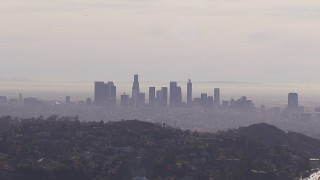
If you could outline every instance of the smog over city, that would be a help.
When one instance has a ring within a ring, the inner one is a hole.
[[[1,65],[0,78],[0,179],[8,180],[43,179],[116,179],[198,180],[206,179],[231,180],[236,179],[255,180],[320,179],[320,50],[320,2],[313,0],[276,1],[222,0],[123,0],[72,0],[42,1],[2,0],[0,8],[0,61]]]

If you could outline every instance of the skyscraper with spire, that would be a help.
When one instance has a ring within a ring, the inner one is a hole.
[[[138,78],[138,74],[135,74],[134,76],[134,80],[132,88],[132,95],[133,105],[136,106],[137,106],[138,102],[138,98],[140,93],[139,82]]]
[[[19,105],[23,105],[23,96],[21,92],[19,95]]]

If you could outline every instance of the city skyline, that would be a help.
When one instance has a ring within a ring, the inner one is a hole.
[[[112,81],[108,81],[108,83],[97,81],[94,82],[94,104],[97,106],[113,107],[117,106],[126,107],[138,108],[147,106],[153,108],[162,108],[167,106],[172,107],[181,107],[186,108],[199,107],[212,109],[215,111],[222,111],[231,109],[236,110],[252,112],[256,111],[257,106],[255,104],[253,100],[249,99],[244,95],[237,99],[233,97],[221,101],[220,92],[220,88],[215,87],[211,96],[207,93],[201,92],[200,96],[193,97],[193,88],[191,79],[189,78],[186,84],[187,93],[183,93],[181,88],[176,81],[169,81],[169,97],[168,94],[168,87],[162,87],[158,90],[152,86],[148,88],[148,94],[147,94],[140,90],[139,75],[134,73],[131,93],[131,97],[124,92],[124,93],[120,95],[120,99],[117,99],[117,88]],[[298,113],[303,114],[305,110],[304,106],[299,106],[299,95],[295,92],[289,92],[288,95],[286,109],[288,113]],[[66,96],[65,103],[70,105],[70,96]],[[89,96],[85,102],[89,105],[93,103]],[[265,104],[261,104],[260,107],[263,112],[266,108]],[[272,109],[275,108],[280,110],[282,108],[278,106],[273,106]],[[2,96],[2,101],[7,101],[7,97]],[[318,106],[314,110],[318,112]],[[23,95],[19,94],[19,99]],[[150,98],[146,99],[146,94]],[[306,118],[310,118],[308,114]],[[120,103],[116,102],[120,100]]]
[[[254,0],[54,0],[1,0],[0,13],[0,123],[0,179],[133,179],[302,179],[320,179],[320,50],[320,0]]]
[[[230,101],[225,99],[221,101],[220,92],[220,88],[216,87],[213,88],[213,93],[201,92],[199,97],[193,93],[193,87],[192,82],[190,78],[185,82],[186,88],[186,92],[183,92],[182,88],[178,85],[177,81],[169,81],[169,87],[162,87],[159,89],[153,86],[148,86],[148,94],[140,90],[139,75],[134,73],[133,78],[134,76],[131,91],[131,97],[125,92],[121,93],[121,96],[117,91],[117,87],[113,81],[95,81],[94,84],[93,98],[88,96],[85,101],[89,103],[95,102],[94,103],[99,106],[114,106],[118,105],[123,106],[130,106],[137,107],[142,106],[147,104],[152,107],[156,106],[165,106],[169,105],[172,107],[191,107],[197,104],[204,107],[210,107],[216,109],[222,105],[227,103],[231,106],[232,102],[234,101],[234,97],[230,97]],[[287,105],[289,110],[296,110],[300,107],[298,103],[298,93],[289,92],[288,97],[288,101]],[[20,93],[18,99],[10,99],[6,96],[0,96],[2,102],[18,102],[20,105],[22,101],[22,93]],[[37,98],[33,97],[23,98],[28,101],[31,100],[33,104],[37,104]],[[66,94],[65,99],[65,103],[70,104],[71,100],[71,96]],[[239,100],[243,101],[247,101],[246,95],[241,95]],[[250,100],[249,104],[253,104],[251,100]],[[260,105],[265,106],[264,103]],[[194,94],[196,96],[193,98]]]
[[[196,97],[203,93],[208,93],[208,96],[214,96],[212,93],[214,88],[221,87],[223,90],[222,99],[239,98],[244,95],[258,100],[258,104],[264,104],[269,105],[276,104],[280,105],[285,101],[285,97],[288,92],[299,92],[301,95],[302,103],[316,105],[320,96],[316,93],[320,91],[316,88],[311,88],[309,86],[278,84],[243,83],[239,82],[226,82],[216,81],[218,82],[191,81],[194,86],[192,96]],[[31,81],[26,83],[16,82],[14,80],[3,84],[0,83],[1,89],[0,95],[6,95],[13,98],[18,94],[22,92],[28,96],[37,97],[44,100],[64,99],[66,95],[71,95],[73,100],[79,100],[84,99],[87,97],[94,99],[92,92],[92,82],[66,82],[64,84],[45,82],[33,82]],[[141,88],[144,93],[144,99],[148,100],[149,87],[154,87],[158,90],[162,87],[169,87],[170,82],[143,81],[144,77],[143,73],[141,84]],[[118,89],[116,96],[119,100],[122,93],[132,94],[130,84],[132,84],[132,80],[125,83],[114,81]],[[187,95],[188,91],[187,87],[188,83],[188,78],[184,81],[174,81],[181,85],[182,99],[187,102]],[[14,89],[10,89],[10,84],[14,85]],[[104,81],[107,82],[111,79]]]

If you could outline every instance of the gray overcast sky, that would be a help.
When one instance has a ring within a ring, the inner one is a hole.
[[[128,81],[132,79],[132,74],[139,73],[143,80],[165,81],[172,80],[186,80],[188,72],[194,80],[216,80],[262,82],[287,82],[302,83],[309,82],[318,83],[320,78],[319,70],[320,66],[320,0],[314,0],[137,0],[0,0],[0,58],[1,66],[0,77],[8,78],[19,77],[42,80],[103,80]]]

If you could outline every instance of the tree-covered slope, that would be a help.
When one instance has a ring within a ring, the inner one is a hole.
[[[264,144],[271,145],[278,145],[287,146],[291,149],[305,156],[312,157],[319,157],[320,155],[320,140],[306,136],[306,135],[300,133],[290,132],[287,133],[281,130],[274,126],[268,124],[262,123],[258,124],[255,124],[247,127],[243,127],[238,129],[239,133],[249,139],[254,141],[258,141]]]
[[[252,127],[248,130],[232,130],[216,133],[203,133],[179,130],[162,124],[156,124],[134,120],[115,122],[81,122],[74,118],[60,118],[53,116],[47,119],[40,118],[19,120],[4,116],[0,120],[10,124],[2,133],[0,144],[0,179],[41,179],[45,180],[56,179],[62,180],[101,179],[130,179],[134,177],[143,176],[149,179],[217,179],[225,180],[232,179],[254,180],[261,179],[278,179],[284,180],[299,177],[300,173],[309,168],[307,154],[300,153],[294,149],[275,143],[265,143],[249,137],[250,132],[256,132],[255,128],[261,132],[264,127]],[[289,138],[306,143],[301,136],[292,136],[273,128],[271,133],[279,133],[284,139]],[[267,128],[264,133],[270,133]]]

